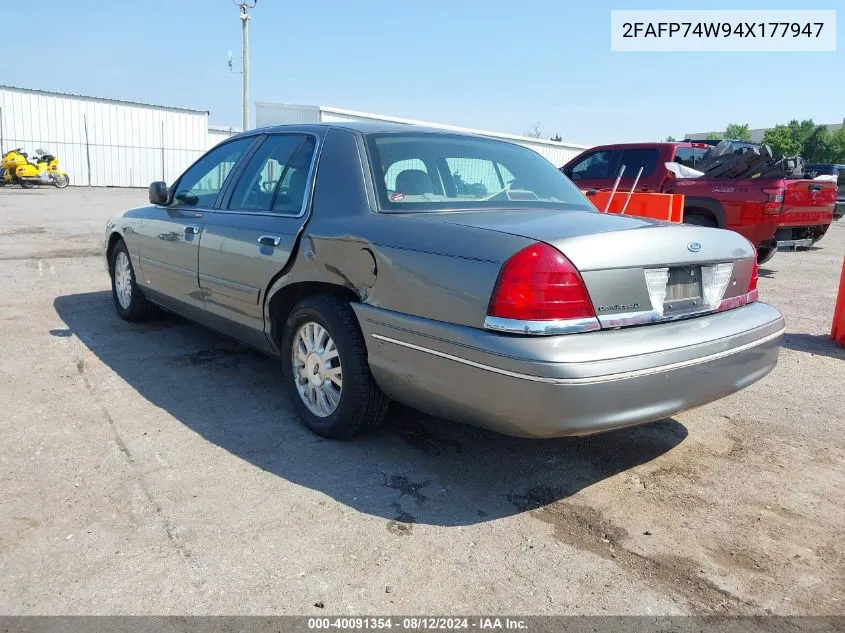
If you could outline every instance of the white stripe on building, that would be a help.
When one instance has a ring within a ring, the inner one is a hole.
[[[325,106],[267,103],[257,102],[256,107],[256,119],[257,127],[296,123],[318,123],[374,121],[426,126],[451,131],[475,134],[505,140],[528,147],[539,153],[558,168],[591,146],[501,133],[397,117],[381,115]]]

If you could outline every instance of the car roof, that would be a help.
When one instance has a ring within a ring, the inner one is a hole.
[[[244,134],[281,132],[289,130],[300,130],[309,129],[313,131],[321,130],[324,132],[332,128],[351,130],[364,134],[403,132],[415,132],[436,133],[466,136],[476,136],[476,135],[448,130],[440,128],[399,123],[375,121],[351,121],[347,122],[336,122],[289,124],[271,126],[250,130]]]

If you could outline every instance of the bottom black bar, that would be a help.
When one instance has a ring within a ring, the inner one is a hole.
[[[620,633],[839,633],[845,631],[845,616],[751,616],[747,617],[707,616],[507,616],[501,615],[443,616],[353,616],[315,615],[311,616],[74,616],[0,616],[0,633],[285,633],[303,633],[319,631],[380,631],[387,633],[398,631],[509,631],[515,632]]]

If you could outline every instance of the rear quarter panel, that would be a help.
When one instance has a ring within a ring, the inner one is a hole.
[[[366,158],[366,151],[360,136],[348,131],[333,129],[327,134],[317,171],[312,211],[291,264],[273,283],[267,294],[269,298],[290,284],[309,282],[331,283],[348,289],[362,302],[373,306],[414,316],[473,327],[482,327],[492,292],[502,264],[512,253],[533,242],[526,238],[470,227],[427,221],[415,214],[377,213]],[[268,323],[270,315],[268,303],[264,308]]]

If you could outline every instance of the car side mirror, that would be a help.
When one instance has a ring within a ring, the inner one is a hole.
[[[168,204],[169,198],[169,192],[166,183],[163,181],[156,181],[151,183],[148,190],[149,200],[151,204],[164,206]]]

